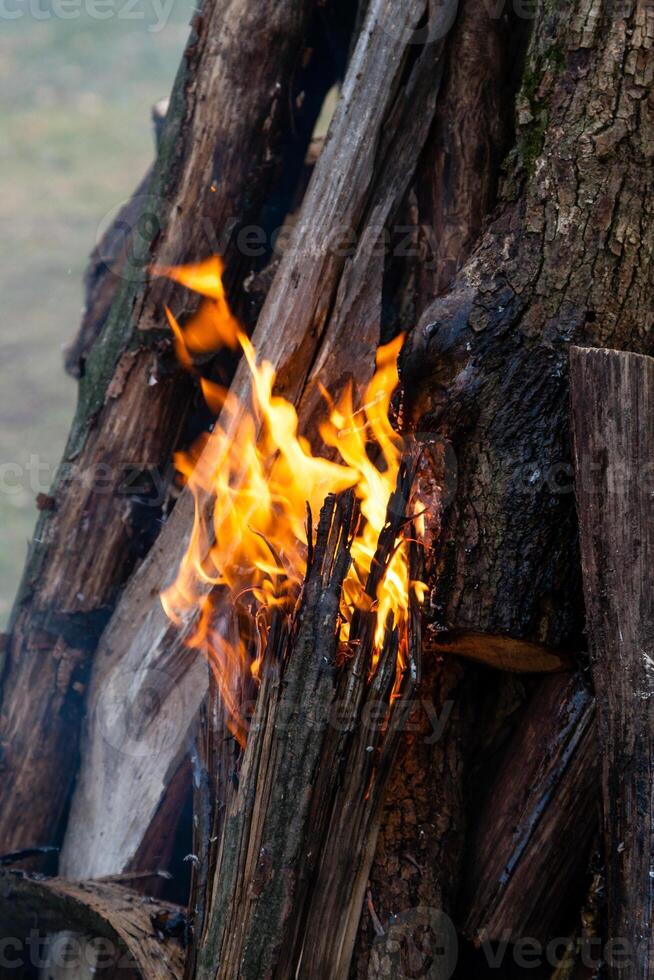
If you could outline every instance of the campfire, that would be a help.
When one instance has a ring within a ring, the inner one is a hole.
[[[220,415],[212,432],[202,437],[189,453],[177,454],[176,465],[195,499],[195,517],[190,541],[176,581],[161,597],[168,617],[179,626],[193,616],[198,622],[188,638],[189,645],[202,651],[208,659],[228,714],[230,729],[243,746],[248,727],[239,705],[253,678],[257,679],[273,618],[292,615],[306,575],[313,515],[318,515],[326,498],[352,489],[360,512],[349,545],[351,562],[342,587],[339,634],[341,657],[351,655],[351,629],[355,610],[374,612],[375,626],[371,671],[376,668],[388,629],[398,631],[397,690],[407,663],[407,631],[411,592],[422,599],[426,585],[410,578],[408,538],[400,532],[372,596],[367,589],[381,534],[388,525],[388,507],[397,485],[402,458],[409,450],[390,422],[391,399],[398,385],[397,359],[404,340],[403,335],[378,350],[376,372],[364,391],[361,406],[355,406],[352,382],[348,384],[336,404],[324,388],[325,416],[312,433],[300,433],[296,408],[284,398],[274,395],[275,371],[269,362],[258,364],[254,347],[229,310],[222,281],[222,262],[216,257],[198,265],[166,270],[166,275],[204,298],[197,313],[181,328],[170,308],[166,309],[180,363],[193,370],[193,355],[215,353],[224,345],[240,348],[251,376],[252,404],[244,406],[227,390],[204,378],[200,382],[209,407]],[[414,499],[406,511],[420,526],[420,504]],[[324,455],[313,454],[310,436],[324,447]]]
[[[144,980],[479,980],[536,974],[559,980],[651,980],[653,721],[654,713],[651,462],[654,457],[653,260],[654,14],[649,3],[506,4],[421,0],[205,0],[195,17],[159,138],[157,161],[94,253],[82,329],[70,352],[81,389],[77,415],[51,492],[38,496],[39,519],[1,656],[0,767],[0,936],[27,938],[37,923],[52,955],[39,969],[60,980],[52,961],[59,932],[85,945],[108,935]]]

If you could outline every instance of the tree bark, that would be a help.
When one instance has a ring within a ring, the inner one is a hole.
[[[596,691],[602,776],[603,816],[608,907],[608,939],[613,945],[608,960],[608,976],[641,980],[652,975],[654,960],[654,670],[653,650],[654,608],[650,579],[654,546],[652,480],[654,452],[654,359],[629,353],[573,348],[571,352],[571,393],[585,597],[593,679]]]
[[[209,2],[196,18],[173,92],[148,199],[139,224],[142,233],[123,272],[124,279],[101,336],[86,361],[77,414],[47,509],[41,514],[13,615],[4,663],[0,734],[4,769],[0,837],[4,848],[57,839],[77,764],[79,729],[93,651],[124,581],[159,529],[163,500],[142,507],[124,474],[140,474],[154,480],[158,491],[165,485],[165,472],[191,400],[189,385],[173,362],[169,334],[162,333],[164,305],[175,286],[166,280],[148,278],[151,264],[168,265],[220,251],[220,238],[258,211],[269,183],[293,67],[299,60],[312,0],[256,3],[232,0],[226,4]],[[133,516],[143,519],[143,511],[151,517],[148,539],[135,554]]]
[[[442,483],[456,486],[441,516],[442,532],[436,535],[430,613],[436,627],[504,635],[544,643],[554,649],[578,647],[583,622],[567,411],[567,352],[571,341],[652,349],[650,297],[652,278],[652,78],[648,66],[652,13],[643,2],[609,10],[594,0],[581,0],[565,10],[539,3],[517,103],[517,145],[507,160],[498,207],[481,243],[446,293],[436,298],[409,337],[402,358],[405,422],[445,444],[451,474]],[[382,906],[390,875],[379,872],[381,904],[373,888],[373,907]],[[442,850],[453,860],[452,836],[444,834]],[[384,963],[359,976],[383,976]],[[408,915],[423,899],[411,895]],[[393,930],[393,922],[381,916],[381,928]],[[445,872],[450,886],[458,865]],[[455,823],[461,841],[462,808]],[[405,797],[400,776],[398,809]],[[386,866],[395,873],[402,865],[396,860]],[[408,853],[400,844],[393,853]]]
[[[518,143],[509,160],[498,212],[477,251],[456,278],[451,290],[434,302],[410,337],[402,359],[407,410],[419,431],[435,431],[451,442],[456,462],[457,493],[444,519],[432,601],[433,614],[440,625],[514,635],[559,647],[572,644],[580,629],[581,608],[567,408],[567,350],[574,338],[646,351],[653,347],[649,298],[654,272],[650,253],[654,229],[651,201],[654,123],[648,53],[652,12],[640,1],[610,12],[594,0],[580,0],[564,13],[540,3],[518,102]],[[621,78],[616,100],[613,79]]]
[[[258,322],[253,339],[259,358],[269,360],[278,371],[276,391],[300,406],[300,425],[313,418],[316,380],[327,382],[335,395],[352,375],[359,386],[372,374],[379,327],[381,259],[374,248],[406,192],[431,123],[438,89],[440,42],[415,47],[404,23],[417,21],[425,6],[424,0],[403,0],[401,6],[388,0],[375,0],[354,52],[326,145],[317,163],[296,226],[292,246],[285,253]],[[135,825],[145,830],[179,758],[188,748],[186,735],[207,689],[207,669],[192,651],[184,651],[184,636],[172,629],[159,602],[159,593],[175,575],[186,546],[193,519],[192,495],[184,493],[145,564],[133,578],[103,638],[89,700],[90,724],[61,863],[67,874],[77,877],[120,871],[139,847]],[[129,754],[129,737],[109,746],[98,721],[109,692],[119,692],[126,676],[134,679],[129,695],[137,706],[149,689],[160,704],[159,718],[149,716],[140,733],[139,759]],[[250,389],[247,370],[239,368],[231,390],[244,402]],[[353,352],[346,327],[351,315],[362,333]],[[412,115],[408,109],[417,100],[424,110]],[[111,773],[111,786],[97,777],[107,771]]]

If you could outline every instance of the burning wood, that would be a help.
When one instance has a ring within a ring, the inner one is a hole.
[[[203,380],[205,396],[222,411],[215,428],[188,454],[176,460],[195,499],[195,516],[189,546],[176,581],[161,597],[169,618],[187,631],[189,646],[202,650],[210,664],[228,714],[230,730],[243,745],[248,728],[238,703],[258,677],[269,632],[276,617],[288,615],[296,604],[312,544],[307,538],[306,513],[316,513],[326,496],[354,488],[362,513],[350,545],[351,567],[344,581],[341,608],[343,641],[350,644],[355,611],[372,610],[375,618],[373,670],[381,656],[389,623],[400,635],[399,672],[406,662],[406,628],[412,593],[424,597],[425,584],[409,577],[409,543],[401,537],[393,547],[381,576],[374,567],[379,540],[388,522],[387,510],[397,482],[404,445],[389,420],[390,401],[398,383],[397,363],[402,337],[379,350],[376,373],[363,393],[363,405],[355,408],[352,386],[348,384],[337,404],[324,392],[328,418],[317,427],[324,445],[332,449],[338,462],[314,455],[307,435],[299,433],[297,411],[286,399],[273,395],[275,372],[270,363],[257,364],[255,349],[233,317],[226,303],[218,259],[198,266],[168,271],[169,275],[208,298],[183,330],[168,310],[180,361],[190,369],[193,353],[208,351],[226,342],[241,347],[252,378],[252,406],[243,405],[235,396]]]
[[[488,5],[410,0],[370,0],[345,16],[345,3],[206,1],[178,79],[151,185],[164,193],[168,227],[149,244],[150,280],[117,296],[85,366],[81,410],[61,477],[41,510],[42,547],[34,551],[3,656],[2,748],[7,804],[0,817],[4,847],[34,861],[64,833],[59,872],[82,879],[152,868],[158,857],[192,867],[185,978],[372,980],[449,975],[477,976],[488,942],[508,942],[513,956],[530,937],[545,949],[560,928],[573,935],[553,975],[580,978],[587,966],[577,956],[595,818],[597,756],[603,756],[604,842],[611,937],[643,942],[651,913],[651,768],[645,735],[652,722],[647,646],[652,624],[646,593],[647,501],[633,478],[618,506],[601,468],[597,498],[578,492],[593,671],[582,673],[586,650],[569,436],[567,363],[570,342],[651,350],[652,239],[652,75],[647,61],[654,25],[644,0],[607,13],[596,0],[575,0],[570,11],[540,1],[531,33],[511,13],[497,20]],[[583,475],[583,445],[637,468],[646,465],[651,363],[577,352],[573,361],[577,470]],[[126,464],[170,465],[174,444],[181,491],[161,518],[161,532],[132,576],[123,513],[113,495],[77,494],[72,461],[84,472],[106,455]],[[198,217],[223,225],[234,201],[241,219],[280,210],[279,183],[293,205],[292,240],[282,257],[262,256],[269,288],[257,322],[236,244],[205,247]],[[304,101],[313,105],[301,142],[301,166],[325,89],[343,77],[335,113],[306,185],[288,148]],[[51,928],[83,928],[78,886],[1,875],[6,880],[44,909],[74,893],[74,916],[44,916]],[[315,19],[346,23],[338,48],[350,58],[296,91],[314,51]],[[83,710],[87,717],[78,774],[59,763],[76,749]],[[651,966],[644,953],[625,975],[643,980]],[[593,881],[593,930],[600,920],[601,882]],[[201,391],[193,436],[180,432]],[[411,705],[427,706],[426,718],[411,724]],[[192,828],[179,819],[193,795]]]

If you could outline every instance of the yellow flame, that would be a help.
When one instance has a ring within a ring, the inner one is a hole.
[[[203,294],[211,304],[213,349],[233,338],[242,351],[252,379],[251,404],[241,404],[231,392],[206,380],[201,383],[210,408],[222,413],[215,429],[187,453],[176,456],[176,465],[195,497],[195,518],[191,538],[174,584],[161,597],[167,615],[177,624],[197,616],[189,644],[205,652],[219,687],[233,733],[243,744],[248,729],[238,704],[250,677],[258,676],[261,653],[274,610],[290,613],[295,605],[306,570],[307,549],[306,532],[307,505],[317,515],[327,495],[355,487],[363,518],[352,545],[352,565],[343,589],[343,638],[345,642],[354,608],[371,609],[371,600],[364,592],[380,533],[385,526],[389,499],[395,488],[404,444],[389,419],[391,399],[398,382],[397,359],[404,339],[400,337],[378,351],[376,373],[366,389],[361,408],[355,408],[351,386],[335,405],[325,393],[330,415],[318,429],[325,444],[336,451],[337,462],[316,456],[300,431],[295,406],[274,394],[275,370],[269,362],[258,363],[253,345],[232,316],[223,293],[221,261],[210,260],[199,265],[165,271],[171,278]],[[420,596],[423,585],[409,581],[408,545],[400,538],[373,602],[376,618],[375,642],[378,656],[388,623],[406,625],[411,588]],[[179,359],[189,369],[193,363],[192,354],[207,350],[196,331],[199,313],[183,329],[167,309]]]

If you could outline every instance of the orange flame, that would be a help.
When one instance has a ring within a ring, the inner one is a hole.
[[[389,422],[390,401],[398,383],[397,360],[404,338],[400,337],[379,350],[376,373],[367,387],[361,408],[355,408],[351,386],[335,405],[325,391],[330,417],[318,428],[324,443],[337,451],[337,463],[313,454],[308,440],[300,434],[295,406],[274,394],[275,370],[269,362],[257,363],[255,349],[230,312],[223,289],[221,260],[215,258],[197,265],[159,271],[206,297],[198,312],[182,329],[170,311],[166,310],[181,363],[192,368],[192,355],[225,344],[240,346],[251,374],[251,404],[243,405],[227,390],[203,379],[203,393],[212,410],[222,412],[217,425],[187,454],[178,454],[175,462],[195,498],[195,519],[190,541],[174,584],[162,596],[163,607],[173,623],[194,622],[190,644],[207,655],[226,709],[230,730],[243,745],[248,727],[239,707],[239,699],[258,670],[273,611],[292,612],[306,571],[307,550],[306,529],[307,504],[317,515],[327,495],[354,488],[361,503],[362,522],[352,545],[352,565],[342,593],[343,638],[346,642],[353,610],[372,606],[364,591],[380,533],[385,526],[389,499],[395,488],[404,444]],[[406,624],[411,588],[421,597],[423,584],[410,582],[407,544],[400,539],[379,587],[374,605],[377,623],[375,641],[378,656],[389,621],[401,628]],[[379,454],[379,466],[373,461],[372,448]]]

